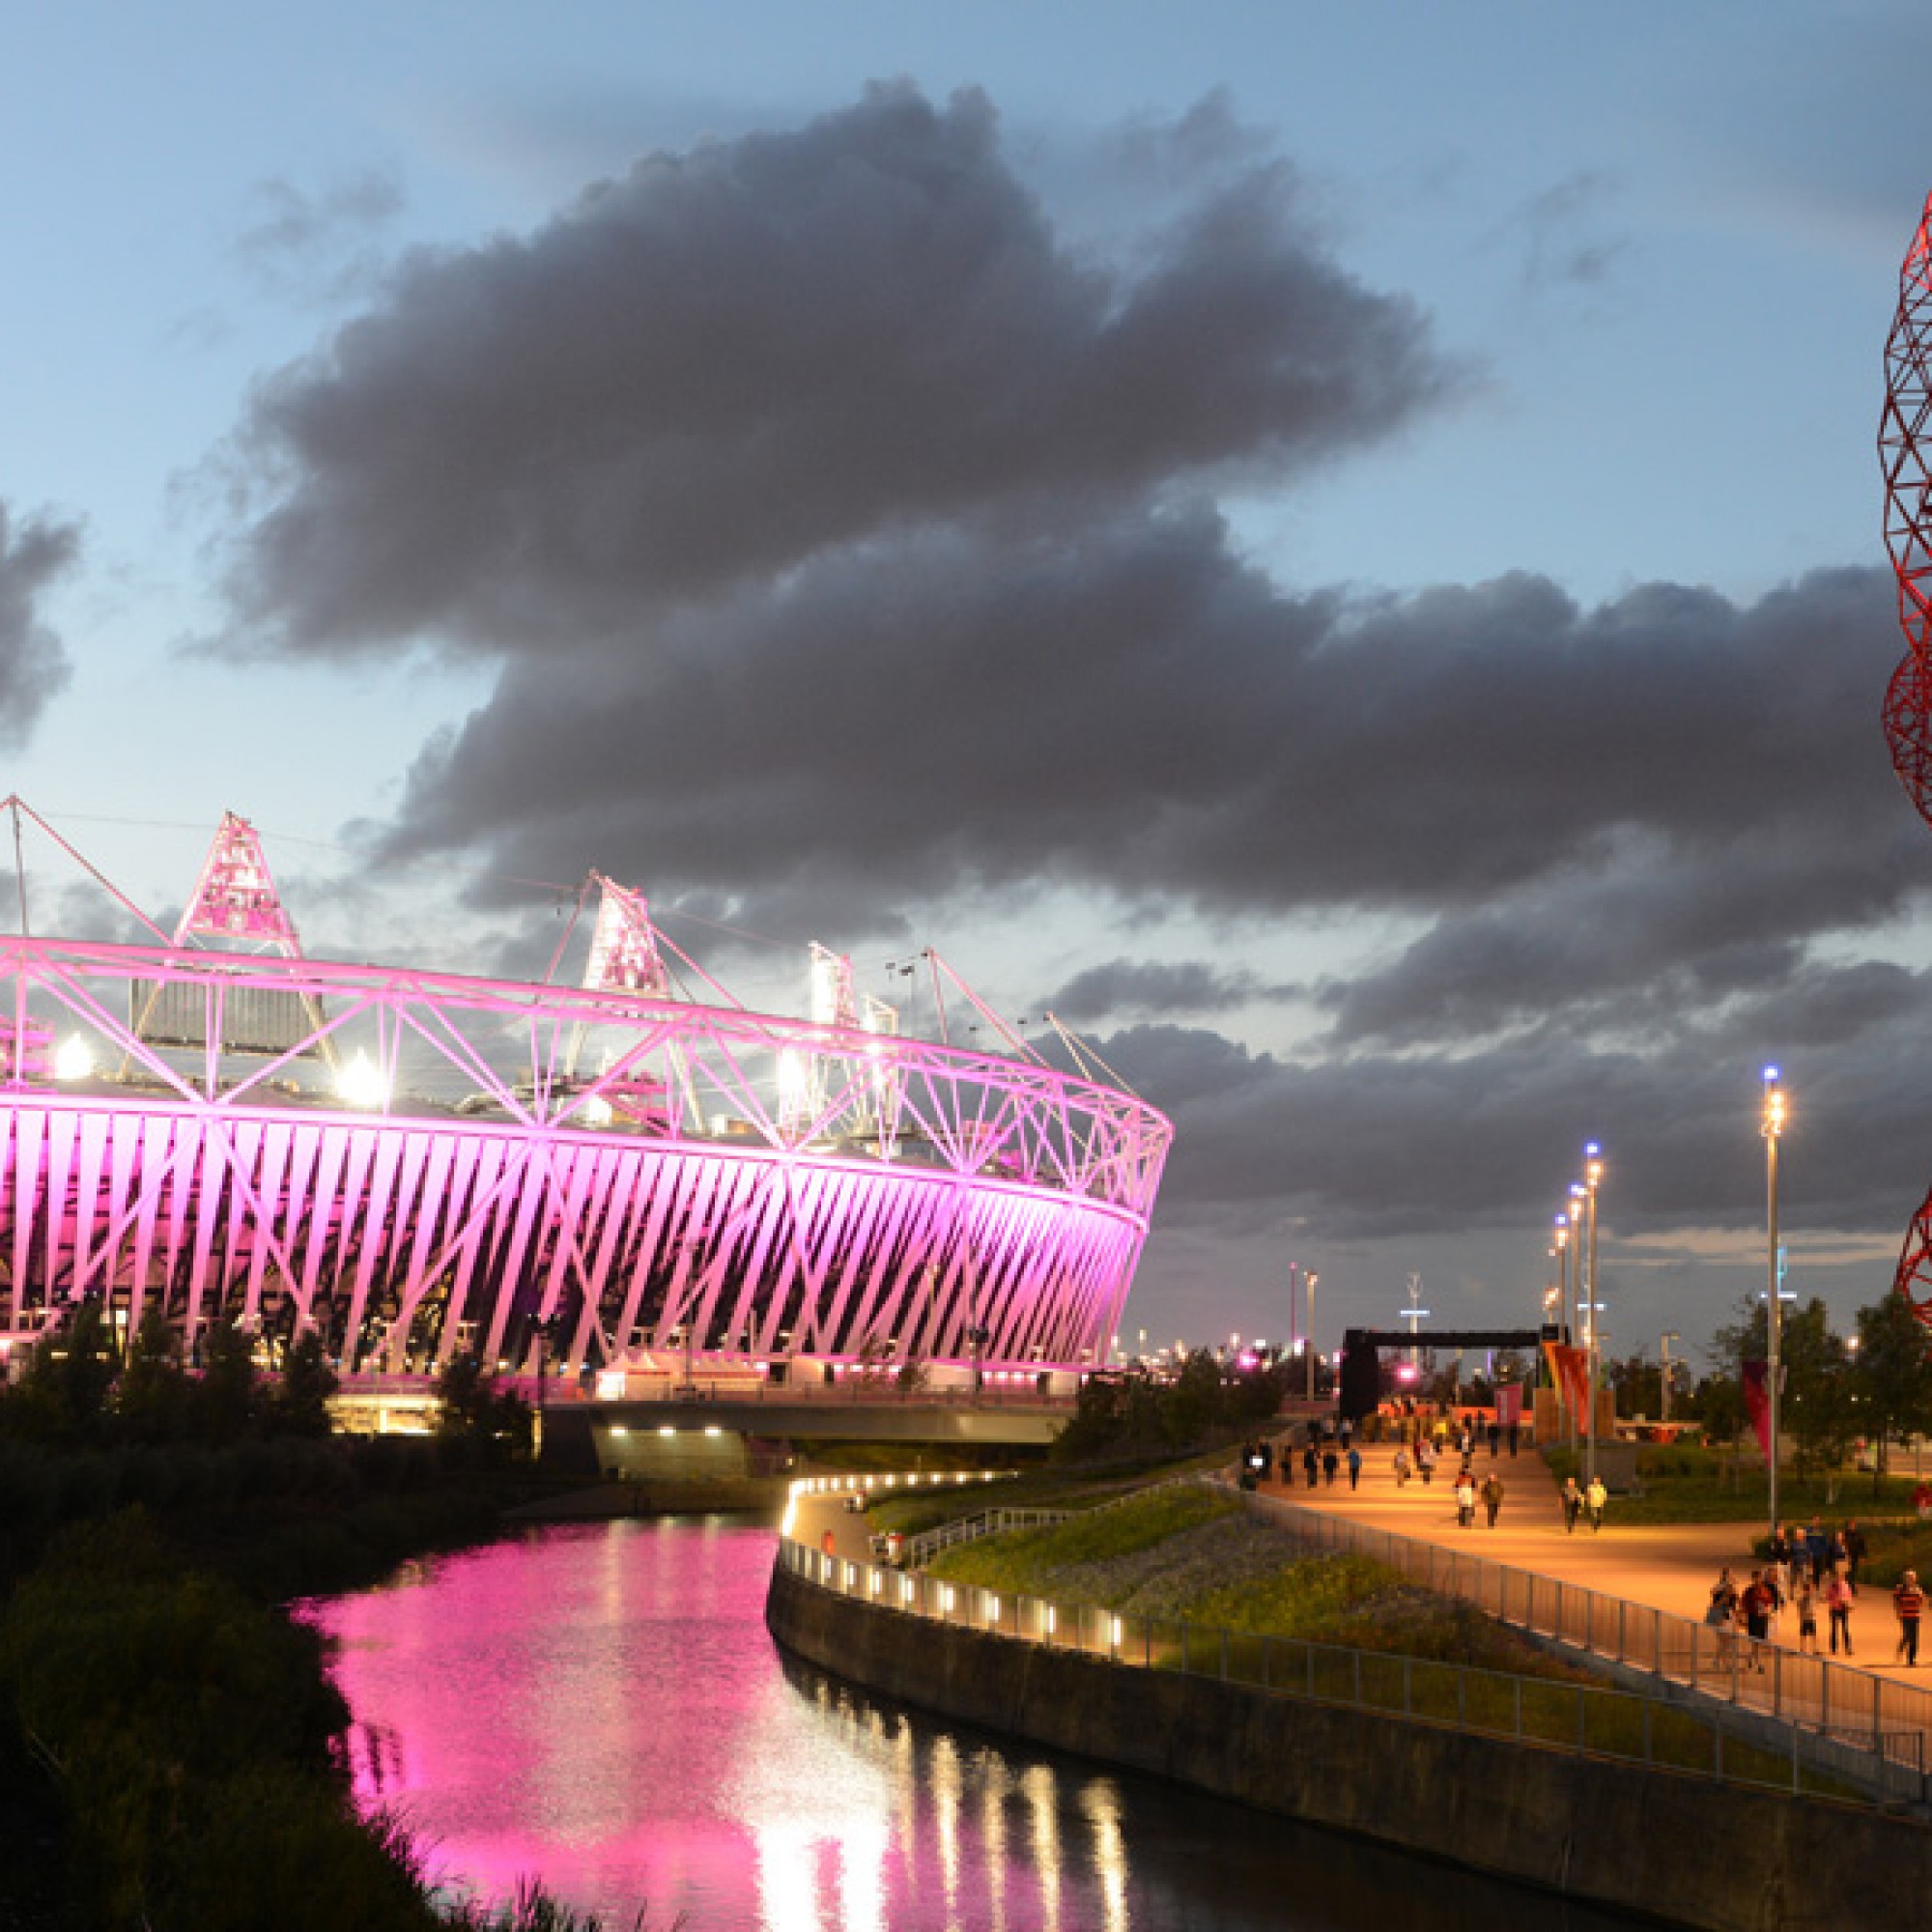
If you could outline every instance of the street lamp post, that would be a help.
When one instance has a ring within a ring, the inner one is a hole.
[[[1305,1353],[1306,1359],[1306,1397],[1312,1403],[1316,1395],[1316,1358],[1314,1333],[1315,1318],[1315,1295],[1320,1274],[1315,1270],[1305,1270],[1308,1316],[1308,1331]]]
[[[1775,1539],[1779,1523],[1778,1471],[1781,1371],[1780,1365],[1781,1313],[1778,1272],[1778,1148],[1785,1118],[1784,1096],[1777,1066],[1764,1067],[1761,1129],[1767,1151],[1767,1339],[1766,1371],[1769,1527]]]
[[[1679,1331],[1663,1331],[1661,1337],[1660,1350],[1661,1362],[1661,1422],[1669,1422],[1674,1362],[1670,1351],[1672,1345],[1682,1340]]]
[[[1597,1230],[1597,1195],[1603,1168],[1599,1144],[1592,1142],[1585,1146],[1584,1196],[1587,1218],[1587,1263],[1586,1451],[1586,1485],[1595,1483],[1597,1475],[1597,1395],[1599,1376],[1599,1299]]]
[[[1567,1346],[1587,1346],[1587,1337],[1584,1322],[1584,1241],[1585,1230],[1584,1190],[1580,1181],[1571,1184],[1567,1215],[1570,1231],[1570,1248],[1574,1255],[1570,1277],[1569,1293],[1565,1308],[1566,1339]],[[1577,1413],[1573,1395],[1566,1403],[1569,1418],[1569,1449],[1575,1454],[1583,1437],[1584,1420]]]

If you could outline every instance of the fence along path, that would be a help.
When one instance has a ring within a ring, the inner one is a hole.
[[[1641,1763],[1653,1769],[1841,1800],[1859,1795],[1879,1805],[1923,1804],[1925,1777],[1902,1761],[1845,1745],[1794,1724],[1777,1726],[1775,1747],[1768,1747],[1763,1719],[1752,1724],[1720,1701],[1690,1710],[1662,1690],[1632,1691],[1488,1671],[1465,1665],[1300,1641],[1011,1595],[831,1553],[784,1536],[779,1549],[779,1567],[804,1582],[888,1611],[968,1628],[1001,1638],[1080,1652],[1126,1667],[1178,1671],[1245,1685],[1259,1693],[1345,1706],[1513,1741],[1534,1747]]]
[[[1752,1639],[1664,1608],[1480,1554],[1483,1530],[1410,1534],[1362,1517],[1386,1514],[1396,1489],[1384,1450],[1378,1450],[1361,1491],[1321,1489],[1300,1503],[1292,1491],[1246,1493],[1246,1506],[1315,1548],[1352,1551],[1381,1562],[1427,1589],[1462,1597],[1507,1624],[1636,1672],[1697,1701],[1718,1701],[1810,1732],[1845,1750],[1881,1759],[1893,1788],[1915,1781],[1923,1797],[1932,1725],[1932,1695],[1913,1682]],[[1647,1552],[1683,1540],[1614,1525],[1590,1550],[1626,1571],[1641,1572]],[[1498,1464],[1515,1494],[1541,1520],[1553,1504],[1553,1487],[1541,1461],[1527,1458]],[[1402,1506],[1418,1527],[1451,1520],[1446,1480],[1427,1489],[1412,1481],[1402,1493]],[[1862,1633],[1868,1647],[1889,1648],[1889,1630]],[[1557,1515],[1551,1553],[1567,1549]],[[1724,1525],[1747,1547],[1750,1525]]]

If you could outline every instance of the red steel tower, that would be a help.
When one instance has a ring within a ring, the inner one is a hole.
[[[1894,768],[1920,815],[1932,825],[1932,196],[1928,199],[1903,264],[1898,305],[1886,349],[1887,393],[1878,440],[1886,486],[1886,540],[1898,584],[1899,615],[1908,649],[1889,681],[1882,718]],[[1900,1256],[1893,1283],[1922,1323],[1932,1328],[1932,1191],[1916,1213]]]

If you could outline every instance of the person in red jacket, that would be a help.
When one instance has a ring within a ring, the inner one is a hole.
[[[1747,1635],[1752,1641],[1748,1662],[1750,1668],[1760,1670],[1764,1667],[1760,1646],[1768,1642],[1771,1618],[1776,1606],[1776,1593],[1759,1570],[1753,1570],[1748,1583],[1741,1595],[1739,1608]]]
[[[1918,1583],[1916,1572],[1907,1570],[1893,1592],[1894,1610],[1899,1622],[1900,1635],[1894,1662],[1902,1658],[1909,1667],[1917,1667],[1919,1628],[1925,1605],[1925,1595]]]

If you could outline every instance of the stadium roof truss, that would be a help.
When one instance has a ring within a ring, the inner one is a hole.
[[[899,1035],[890,1007],[853,999],[849,969],[814,967],[837,990],[827,1022],[676,998],[642,898],[605,880],[585,987],[305,959],[249,827],[226,818],[173,944],[0,937],[0,1318],[14,1333],[39,1327],[82,1296],[99,1295],[129,1331],[155,1300],[190,1339],[213,1321],[239,1321],[283,1337],[314,1324],[346,1368],[428,1366],[465,1348],[521,1366],[543,1336],[573,1370],[654,1349],[1075,1366],[1103,1361],[1145,1237],[1172,1128],[1132,1094],[1054,1068],[1000,1021],[1008,1053],[979,1053]],[[989,1014],[935,957],[933,971]],[[210,951],[199,936],[267,951]]]

